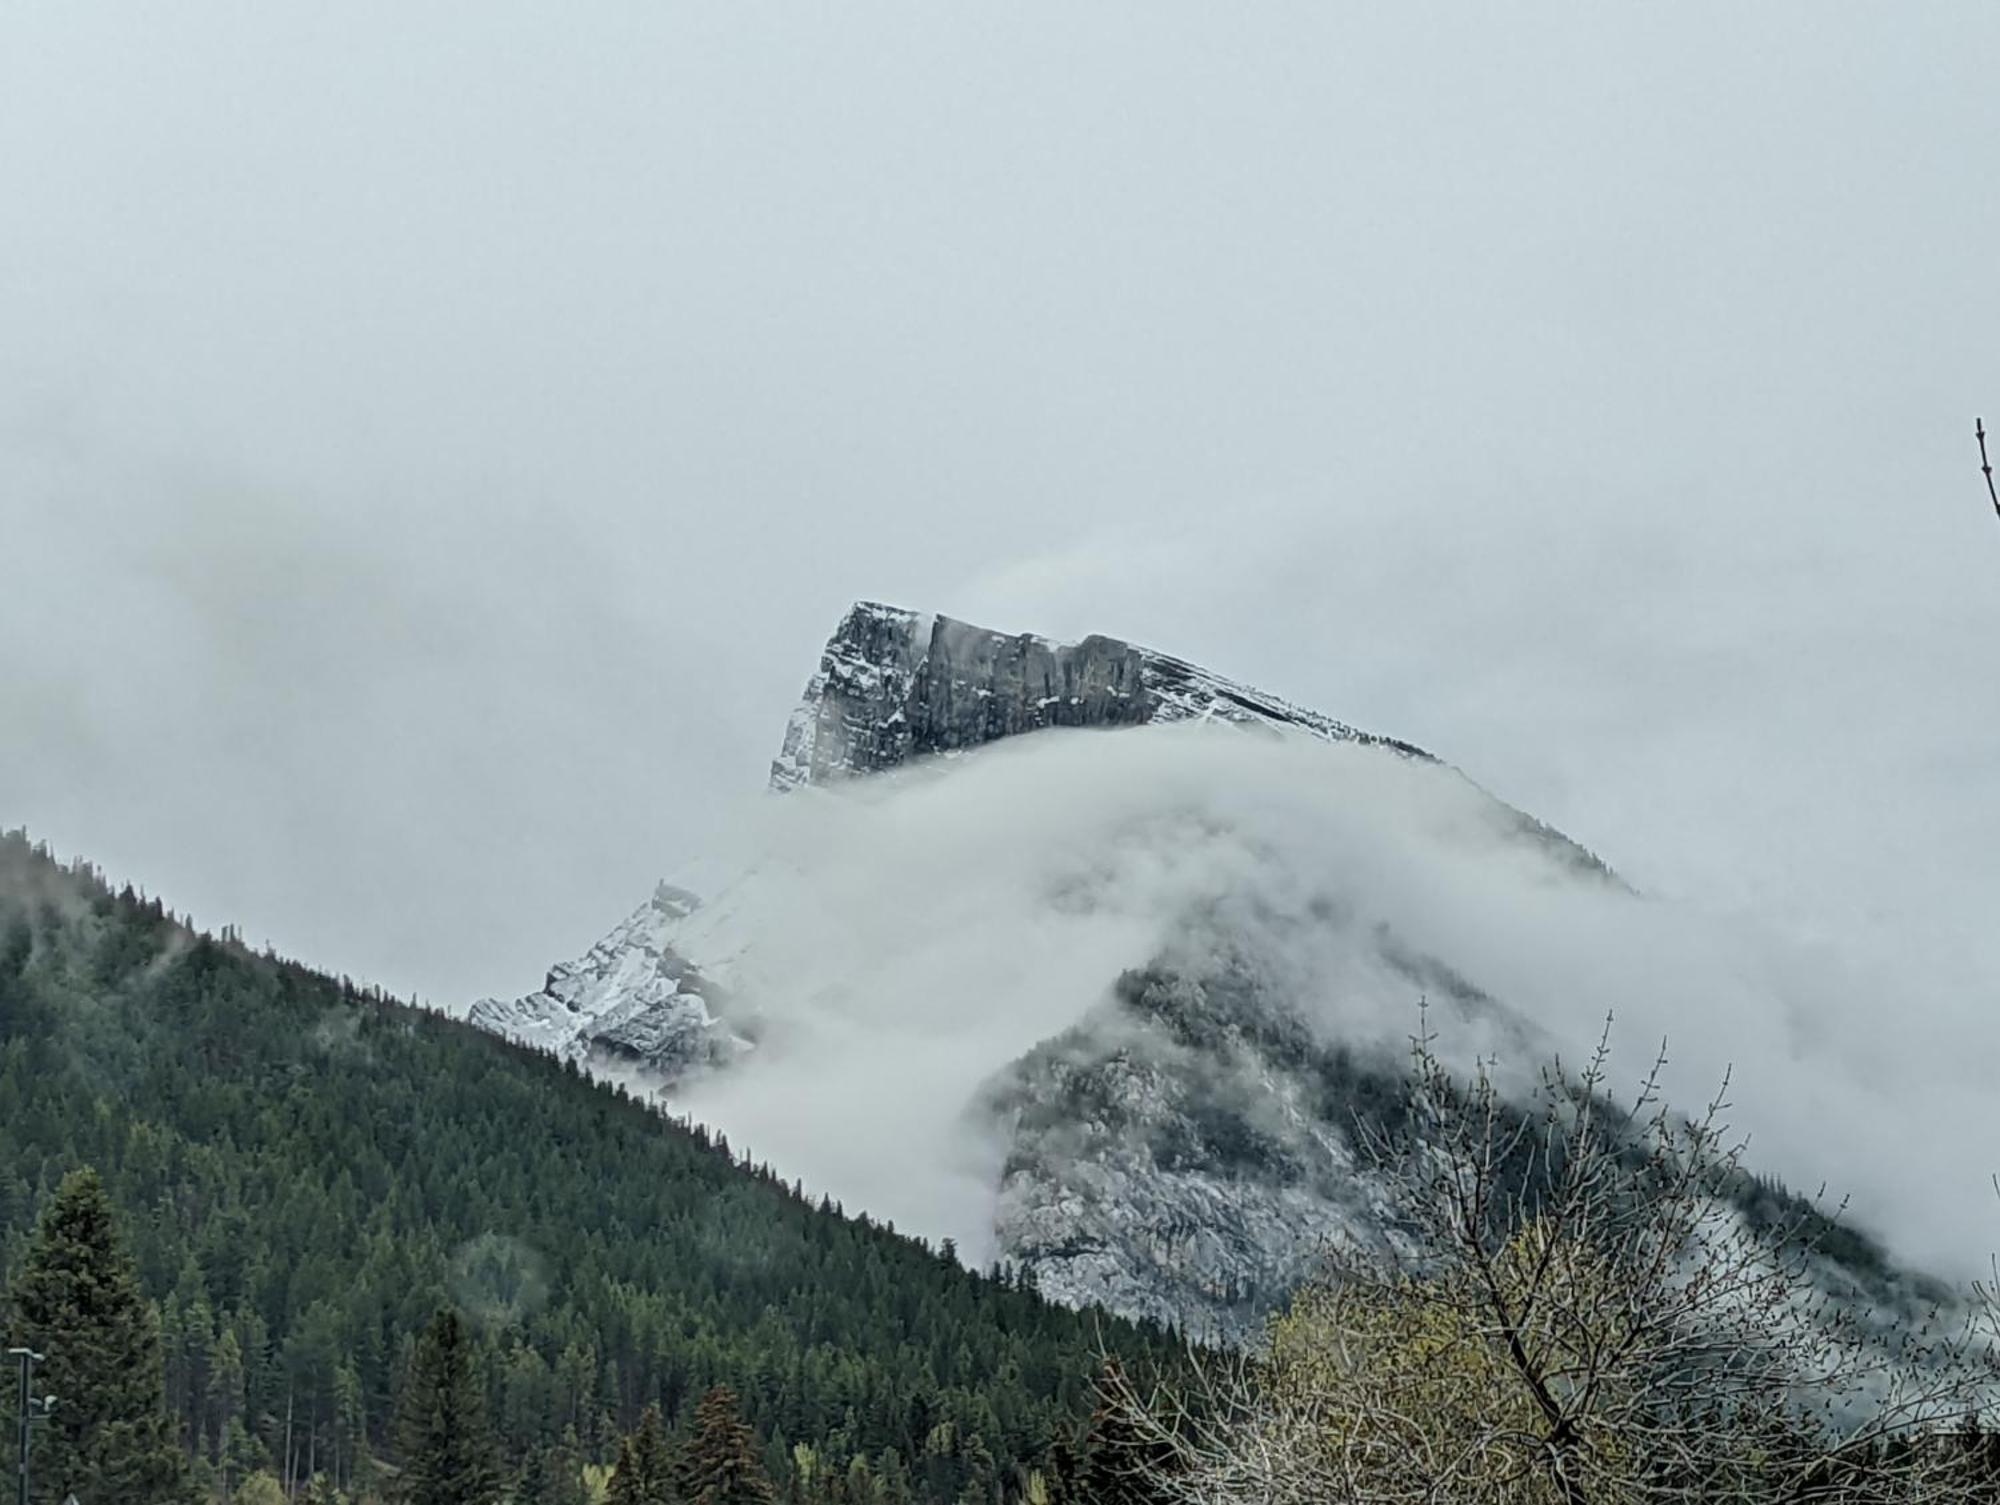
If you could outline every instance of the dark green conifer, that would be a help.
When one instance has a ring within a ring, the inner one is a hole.
[[[140,1290],[136,1270],[120,1239],[109,1199],[96,1172],[85,1169],[69,1174],[44,1210],[22,1268],[12,1286],[8,1346],[27,1346],[46,1355],[35,1374],[35,1392],[58,1397],[52,1418],[36,1425],[32,1467],[33,1500],[53,1504],[72,1494],[95,1505],[165,1505],[191,1499],[193,1493],[174,1418],[167,1407],[162,1348],[157,1315]]]
[[[396,1433],[398,1475],[395,1495],[407,1505],[494,1505],[502,1493],[501,1475],[487,1423],[483,1393],[474,1362],[471,1337],[455,1310],[441,1310],[417,1342],[399,1400]]]
[[[634,1505],[638,1498],[638,1483],[633,1467],[631,1438],[629,1434],[619,1438],[606,1495],[607,1505]]]
[[[778,1495],[760,1463],[754,1433],[741,1416],[737,1394],[727,1386],[718,1385],[706,1392],[696,1407],[693,1434],[689,1439],[681,1471],[681,1491],[688,1505],[774,1505]]]
[[[617,1465],[609,1484],[608,1505],[680,1505],[674,1465],[661,1412],[656,1405],[648,1405],[636,1430],[620,1442]]]
[[[559,1442],[540,1448],[530,1456],[515,1494],[520,1505],[587,1505],[588,1496],[583,1477],[580,1449],[574,1428],[566,1428]],[[614,1478],[609,1499],[619,1500],[619,1487]]]

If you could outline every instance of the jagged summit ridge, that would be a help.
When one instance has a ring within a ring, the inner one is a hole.
[[[850,608],[828,642],[786,730],[770,781],[779,790],[890,768],[924,755],[960,751],[1020,733],[1054,727],[1107,728],[1205,719],[1295,728],[1326,739],[1385,745],[1411,756],[1430,757],[1410,744],[1378,736],[1211,673],[1181,659],[1098,634],[1068,645],[1031,634],[1006,634],[948,617],[863,601]]]

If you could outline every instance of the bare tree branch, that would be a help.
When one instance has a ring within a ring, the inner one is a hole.
[[[1983,420],[1975,418],[1975,430],[1981,457],[1981,467],[1997,516],[2000,516],[2000,491],[1996,491],[1993,468],[1987,456],[1986,435],[1983,426]]]
[[[1727,1080],[1698,1117],[1673,1113],[1661,1089],[1664,1053],[1623,1103],[1612,1101],[1606,1038],[1574,1077],[1552,1065],[1529,1105],[1506,1102],[1484,1064],[1460,1082],[1441,1064],[1425,1021],[1412,1043],[1415,1115],[1374,1142],[1371,1154],[1409,1228],[1408,1254],[1340,1254],[1273,1324],[1257,1353],[1200,1357],[1189,1383],[1111,1395],[1128,1435],[1144,1439],[1148,1497],[1193,1505],[1307,1502],[1546,1505],[1822,1502],[1826,1505],[1996,1498],[1988,1435],[1977,1430],[2000,1389],[1990,1292],[1925,1313],[1883,1312],[1842,1280],[1826,1249],[1836,1215],[1796,1198],[1753,1221],[1734,1196],[1749,1183],[1725,1121]]]

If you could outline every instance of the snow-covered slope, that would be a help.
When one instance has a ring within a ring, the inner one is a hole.
[[[732,1059],[749,1045],[720,1022],[714,1010],[717,988],[671,942],[676,931],[701,905],[700,897],[662,882],[652,897],[577,960],[552,966],[540,991],[515,1000],[482,999],[472,1010],[474,1022],[539,1049],[579,1061],[595,1057],[628,1062],[657,1073],[663,1080],[677,1080],[704,1067]]]
[[[657,1088],[673,1108],[714,1124],[789,1176],[967,1252],[1025,1264],[1052,1295],[1223,1333],[1240,1332],[1307,1273],[1328,1242],[1373,1246],[1396,1239],[1398,1220],[1355,1150],[1357,1123],[1394,1107],[1417,999],[1428,998],[1452,1049],[1527,1064],[1593,1035],[1612,1002],[1637,1019],[1643,1051],[1670,1025],[1695,1044],[1684,1060],[1699,1091],[1728,1058],[1795,1059],[1808,984],[1677,928],[1670,912],[1639,899],[1584,850],[1409,744],[1367,734],[1162,655],[1096,636],[1068,646],[864,603],[843,618],[787,729],[765,808],[701,899],[667,886],[577,961],[555,967],[537,993],[474,1005],[477,1023]],[[1798,1138],[1780,1121],[1764,1126],[1794,1179],[1818,1179],[1842,1154],[1838,1130]]]

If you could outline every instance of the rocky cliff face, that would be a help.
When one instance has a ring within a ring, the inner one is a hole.
[[[925,755],[967,750],[1008,736],[1052,727],[1111,728],[1202,719],[1299,729],[1324,738],[1382,744],[1419,758],[1428,756],[1415,747],[1367,733],[1214,675],[1175,658],[1098,635],[1067,645],[1028,634],[1007,635],[946,617],[858,602],[835,630],[787,728],[770,780],[778,790],[886,769]]]
[[[999,1244],[1009,1258],[1034,1271],[1041,1290],[1072,1305],[1100,1302],[1113,1310],[1187,1328],[1197,1337],[1233,1339],[1254,1328],[1276,1297],[1298,1286],[1333,1248],[1354,1252],[1399,1246],[1397,1208],[1355,1141],[1357,1108],[1383,1118],[1408,1105],[1393,1057],[1322,1049],[1270,1008],[1251,972],[1234,966],[1191,967],[1165,960],[1121,977],[1109,998],[1084,1024],[1029,1054],[996,1077],[982,1105],[1009,1144],[994,1215]]]
[[[1409,742],[1362,730],[1160,652],[1096,634],[1069,645],[1028,634],[1008,635],[943,616],[863,601],[852,607],[832,634],[791,718],[770,774],[771,788],[781,791],[887,770],[926,756],[959,754],[1007,737],[1050,728],[1113,728],[1203,721],[1300,733],[1325,740],[1380,748],[1429,763],[1437,759]],[[1607,877],[1611,874],[1592,853],[1525,813],[1499,805],[1519,828],[1569,867]]]

